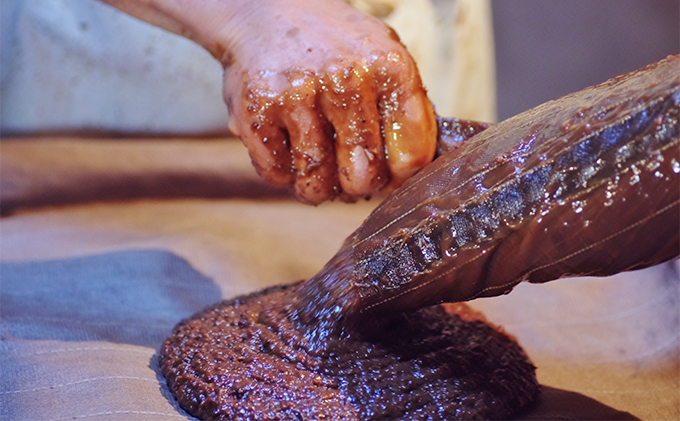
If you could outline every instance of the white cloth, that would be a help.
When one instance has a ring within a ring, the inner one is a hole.
[[[95,130],[131,132],[198,133],[227,131],[228,113],[222,98],[222,67],[206,50],[189,40],[162,30],[128,16],[100,2],[92,0],[3,0],[1,4],[2,23],[0,80],[1,126],[4,132]]]

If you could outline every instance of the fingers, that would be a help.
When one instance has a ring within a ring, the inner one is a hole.
[[[374,61],[370,67],[365,63],[347,60],[337,60],[324,68],[320,76],[311,71],[292,70],[271,77],[247,79],[239,102],[228,99],[235,127],[234,131],[245,142],[258,173],[275,185],[292,185],[296,197],[302,202],[317,204],[340,195],[345,200],[367,197],[388,185],[396,187],[432,160],[435,152],[437,128],[434,114],[413,62],[401,60],[391,63],[387,59]]]
[[[293,88],[287,100],[281,106],[281,118],[289,136],[292,157],[294,178],[293,184],[295,196],[301,201],[312,204],[317,204],[336,197],[340,191],[333,141],[333,129],[320,112],[316,103],[318,84],[316,77],[299,72],[295,75],[289,75]]]
[[[229,99],[232,124],[231,128],[234,133],[239,136],[247,148],[254,166],[260,175],[272,184],[280,186],[287,186],[293,182],[292,163],[288,134],[281,126],[276,116],[277,107],[270,90],[250,85],[243,90],[242,98],[235,107]]]
[[[378,100],[373,78],[367,67],[356,64],[338,63],[328,67],[324,79],[324,90],[320,98],[320,102],[323,113],[333,126],[336,134],[335,147],[339,181],[343,193],[351,197],[365,197],[383,187],[389,180],[389,173],[385,161],[385,154],[380,127],[380,116],[377,106]]]
[[[392,184],[399,185],[418,171],[433,159],[436,148],[436,121],[428,99],[423,95],[415,95],[403,99],[399,107],[387,107],[391,110],[385,113],[384,119],[385,146],[388,159],[388,164],[392,179]]]
[[[382,115],[384,139],[388,165],[391,176],[391,186],[398,186],[433,159],[436,150],[437,128],[435,114],[415,68],[410,71],[400,71],[397,66],[396,79],[391,77],[390,82],[396,83],[393,88],[389,82],[381,84],[385,89],[382,94],[380,102],[380,110]],[[402,81],[399,76],[407,75],[407,79]],[[405,66],[408,62],[400,61],[400,65]],[[394,70],[396,66],[390,66],[388,70]]]
[[[332,127],[321,113],[317,104],[319,81],[313,72],[289,71],[284,75],[275,75],[280,80],[244,76],[246,87],[239,102],[228,101],[236,127],[232,129],[243,141],[259,174],[273,184],[284,186],[292,185],[296,198],[304,203],[317,204],[338,196],[340,189],[333,141],[334,136]]]

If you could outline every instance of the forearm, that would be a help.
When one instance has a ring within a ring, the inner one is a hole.
[[[338,46],[348,38],[362,40],[374,36],[374,23],[365,20],[378,20],[358,12],[342,0],[325,0],[321,3],[314,0],[100,0],[122,11],[148,23],[192,40],[206,49],[225,66],[232,64],[234,59],[239,59],[243,67],[252,67],[245,58],[253,55],[252,51],[268,51],[268,61],[272,71],[286,70],[290,61],[310,64],[311,68],[319,68],[327,59],[327,51],[341,52],[344,46]],[[351,46],[351,52],[360,48],[360,43]],[[307,35],[297,34],[304,31]],[[313,49],[315,54],[309,54]]]
[[[208,50],[217,59],[224,64],[228,61],[229,53],[233,48],[233,44],[235,23],[243,20],[244,15],[262,6],[263,0],[115,0],[100,0],[136,18],[161,28],[192,40]]]

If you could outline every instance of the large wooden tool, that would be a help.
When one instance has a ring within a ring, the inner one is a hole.
[[[339,319],[413,309],[447,301],[461,301],[507,293],[521,281],[544,282],[568,276],[605,275],[646,267],[675,257],[679,254],[680,213],[680,57],[673,56],[639,70],[549,102],[483,130],[482,126],[469,130],[481,132],[453,145],[453,150],[439,157],[383,202],[351,236],[323,270],[303,286],[298,309],[303,321],[318,317],[322,323],[334,324]]]

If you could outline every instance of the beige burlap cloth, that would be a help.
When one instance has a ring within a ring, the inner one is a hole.
[[[6,420],[131,419],[190,419],[175,403],[157,369],[156,349],[178,321],[212,303],[265,286],[309,277],[319,270],[371,210],[376,202],[334,203],[311,207],[295,203],[278,190],[264,186],[250,168],[245,150],[237,143],[216,140],[126,141],[100,139],[94,142],[65,139],[3,141],[0,145],[2,218],[0,222],[0,418]],[[603,279],[585,278],[563,280],[542,285],[521,285],[508,296],[473,301],[473,305],[518,338],[535,363],[540,381],[545,387],[541,403],[520,417],[526,419],[615,419],[680,420],[680,283],[676,261],[653,268]]]

